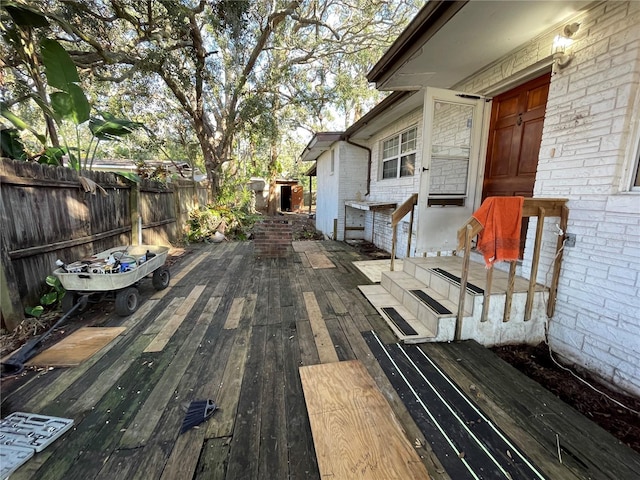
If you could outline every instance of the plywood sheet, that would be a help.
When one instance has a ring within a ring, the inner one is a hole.
[[[325,254],[321,252],[313,252],[307,251],[305,253],[307,257],[312,268],[316,269],[329,268],[335,268],[335,264],[333,264]]]
[[[65,367],[78,365],[96,353],[126,329],[125,327],[83,327],[56,344],[41,353],[29,361],[26,365],[33,366],[50,366]]]
[[[423,463],[402,430],[391,408],[362,363],[353,361],[299,367],[300,374],[315,446],[321,478],[344,479],[428,479],[429,476]]]
[[[292,247],[295,252],[307,252],[311,251],[313,252],[320,251],[319,245],[314,241],[292,241]]]

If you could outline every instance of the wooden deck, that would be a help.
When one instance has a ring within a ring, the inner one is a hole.
[[[373,330],[385,342],[395,342],[386,325],[356,287],[369,281],[351,262],[364,259],[343,242],[311,242],[282,259],[256,259],[250,242],[199,246],[173,266],[171,288],[157,293],[147,284],[141,290],[144,301],[139,311],[124,320],[112,313],[96,312],[69,326],[126,327],[125,331],[90,359],[75,367],[34,372],[2,384],[2,417],[16,410],[75,419],[75,427],[24,465],[10,478],[67,479],[321,479],[298,367],[357,358],[364,365],[389,404],[432,479],[450,478],[369,348],[363,333]],[[484,348],[464,343],[422,346],[530,458],[548,478],[628,478],[628,472],[640,472],[640,457],[550,395],[541,395],[533,384]],[[220,409],[203,425],[179,436],[186,406],[193,400],[211,398]],[[555,432],[563,436],[564,464],[558,463]],[[611,459],[597,467],[598,454]],[[317,253],[324,254],[331,264],[319,260]]]

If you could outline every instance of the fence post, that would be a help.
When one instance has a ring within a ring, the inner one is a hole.
[[[136,182],[134,186],[130,189],[130,199],[131,225],[131,244],[136,245],[141,243],[140,241],[142,234],[142,229],[140,213],[140,183]]]
[[[2,316],[6,326],[9,331],[13,331],[24,319],[23,306],[15,278],[15,274],[8,251],[5,247],[4,238],[2,242],[0,269],[0,301]]]

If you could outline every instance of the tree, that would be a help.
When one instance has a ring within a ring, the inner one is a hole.
[[[57,29],[57,38],[71,54],[78,66],[85,71],[90,71],[92,81],[125,84],[133,82],[155,87],[144,93],[148,97],[170,97],[188,120],[200,147],[214,198],[217,194],[223,164],[232,159],[236,140],[247,132],[266,128],[269,135],[269,169],[273,170],[277,156],[277,144],[288,128],[320,129],[331,111],[359,110],[360,101],[350,99],[371,90],[340,88],[346,77],[371,66],[349,68],[353,61],[370,55],[369,61],[379,55],[416,10],[415,1],[391,2],[384,0],[290,0],[268,0],[253,2],[242,0],[189,1],[151,0],[53,0],[42,5],[42,12]],[[283,118],[283,114],[294,110],[302,114],[294,119]],[[341,107],[330,107],[335,99],[340,99]],[[366,80],[360,78],[357,83],[366,86]]]

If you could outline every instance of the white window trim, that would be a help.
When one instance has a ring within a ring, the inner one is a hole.
[[[398,132],[388,136],[380,140],[379,148],[380,154],[379,181],[407,179],[412,178],[415,174],[415,170],[412,175],[407,175],[401,176],[401,158],[405,156],[414,155],[414,170],[416,166],[418,158],[418,125],[415,124]],[[402,135],[412,130],[415,130],[415,149],[405,152],[401,152],[402,140]],[[397,153],[394,157],[384,158],[384,143],[398,136],[398,149]],[[392,160],[397,159],[396,176],[384,178],[384,163]]]
[[[638,116],[633,122],[629,131],[627,147],[625,154],[625,160],[623,173],[619,187],[619,192],[626,193],[640,194],[640,186],[635,186],[635,182],[640,168],[640,119]],[[638,90],[636,96],[633,107],[632,112],[636,112],[640,111],[640,90]]]

